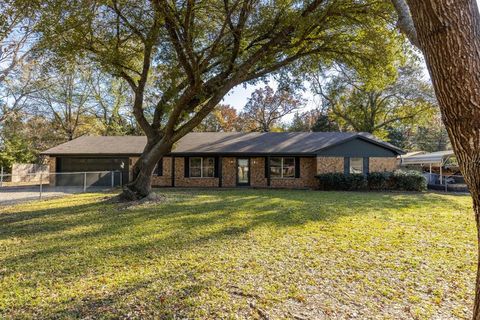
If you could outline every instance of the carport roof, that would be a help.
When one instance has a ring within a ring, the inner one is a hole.
[[[390,150],[397,154],[403,154],[402,150],[367,133],[337,132],[303,132],[289,133],[285,132],[277,133],[245,133],[205,132],[196,132],[188,134],[177,142],[173,149],[172,154],[263,154],[304,154],[313,155],[318,151],[355,139],[361,139]],[[83,136],[42,152],[45,155],[138,155],[142,153],[146,142],[146,137],[142,136]]]
[[[445,150],[447,151],[442,151],[412,155],[410,156],[406,155],[401,158],[401,162],[403,165],[426,164],[443,164],[445,160],[455,155],[454,154],[453,150]]]

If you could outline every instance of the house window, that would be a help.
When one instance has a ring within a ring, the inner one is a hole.
[[[215,169],[215,162],[214,158],[210,157],[192,157],[191,156],[189,165],[190,169],[190,177],[214,177]]]
[[[363,174],[364,172],[364,165],[363,167],[364,162],[363,158],[357,157],[353,158],[350,158],[350,164],[349,173],[354,174]]]
[[[270,177],[275,178],[295,178],[295,157],[272,157],[269,164],[270,170]]]

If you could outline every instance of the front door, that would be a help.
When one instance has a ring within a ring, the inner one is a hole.
[[[249,158],[237,158],[237,185],[240,186],[249,186],[250,184],[250,162]]]

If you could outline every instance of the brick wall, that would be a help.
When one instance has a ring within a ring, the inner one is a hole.
[[[222,160],[222,187],[235,187],[236,185],[236,158],[234,157],[223,157]]]
[[[265,157],[252,157],[250,160],[250,183],[252,187],[267,187],[267,179],[265,176]]]
[[[316,186],[316,181],[314,177],[316,172],[316,158],[301,158],[300,163],[300,178],[271,178],[271,188],[312,188]],[[184,157],[175,157],[175,187],[218,187],[219,182],[219,178],[184,178]],[[268,187],[265,175],[265,157],[250,157],[250,185],[253,187]],[[236,187],[237,174],[236,171],[236,157],[222,157],[222,187]],[[161,177],[154,174],[152,182],[153,186],[171,186],[171,158],[167,157],[163,159],[163,174]]]
[[[399,160],[396,159],[398,158],[390,157],[373,157],[369,159],[369,166],[370,172],[376,172],[393,171],[399,169]]]
[[[152,179],[152,185],[155,186],[170,186],[172,185],[171,172],[171,165],[172,161],[171,157],[165,157],[161,160],[163,161],[163,166],[162,175],[158,176],[156,170],[154,173]]]
[[[343,173],[344,171],[344,158],[342,157],[317,157],[316,160],[316,174],[331,173],[338,172]]]

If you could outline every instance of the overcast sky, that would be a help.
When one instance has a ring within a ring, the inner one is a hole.
[[[265,85],[262,83],[257,84],[259,85],[253,86],[247,86],[245,89],[243,85],[235,87],[224,99],[222,103],[228,104],[234,107],[239,111],[241,110],[246,103],[252,92],[257,88],[263,87]],[[304,110],[314,108],[316,104],[313,95],[308,92],[304,94],[304,98],[308,101],[307,105]],[[270,82],[269,86],[275,87],[275,83]],[[480,7],[480,0],[476,0],[479,7]],[[286,119],[288,121],[291,116]]]

